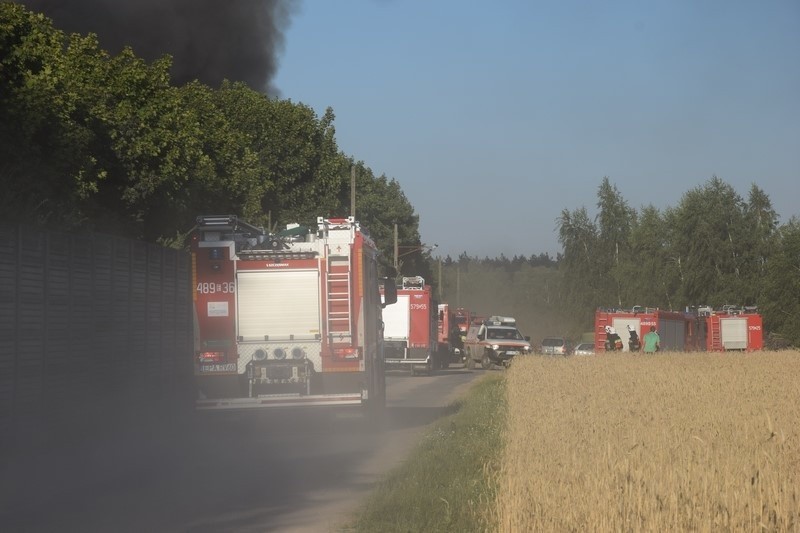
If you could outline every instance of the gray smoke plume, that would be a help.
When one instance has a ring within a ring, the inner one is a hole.
[[[150,61],[169,53],[173,58],[172,79],[179,85],[195,79],[216,88],[223,79],[246,82],[251,88],[276,96],[278,91],[271,84],[277,69],[277,56],[283,49],[284,33],[299,0],[22,0],[22,4],[53,19],[56,27],[69,33],[96,33],[103,49],[115,54],[128,44],[136,55]]]

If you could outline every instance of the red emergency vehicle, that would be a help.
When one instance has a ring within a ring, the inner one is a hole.
[[[294,224],[274,235],[231,216],[199,216],[192,240],[193,292],[196,325],[195,340],[196,351],[195,368],[199,409],[249,408],[278,406],[358,404],[377,409],[385,405],[385,381],[382,352],[381,309],[396,299],[394,279],[385,284],[383,303],[380,294],[376,244],[352,217],[335,219],[318,218],[314,229]]]
[[[452,363],[460,363],[464,361],[463,350],[463,341],[461,331],[456,321],[456,314],[450,310],[449,304],[445,303],[438,306],[438,330],[437,334],[438,342],[438,351],[440,362],[440,368],[445,369]]]
[[[711,351],[725,351],[729,350],[756,351],[763,349],[763,331],[762,318],[755,307],[743,307],[726,305],[717,311],[708,307],[702,307],[698,309],[698,314],[703,318],[706,330],[706,350]]]
[[[655,327],[660,337],[660,351],[682,351],[705,350],[704,328],[695,314],[661,310],[657,308],[636,306],[630,309],[597,309],[595,319],[595,352],[599,353],[614,350],[631,351],[630,332],[635,332],[641,342],[651,327]],[[618,335],[621,341],[616,348],[610,345],[609,333]]]
[[[419,372],[431,373],[434,368],[438,368],[437,307],[432,301],[430,285],[426,285],[422,276],[402,277],[401,286],[397,288],[397,302],[384,310],[383,318],[384,324],[384,360],[387,369],[406,368],[414,375]]]

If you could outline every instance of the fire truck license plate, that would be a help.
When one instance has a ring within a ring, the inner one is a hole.
[[[506,351],[506,354],[509,355],[516,355],[519,353],[515,350],[510,350],[512,351]]]
[[[227,363],[225,364],[212,364],[200,365],[200,373],[228,373],[237,371],[237,367],[236,363]]]

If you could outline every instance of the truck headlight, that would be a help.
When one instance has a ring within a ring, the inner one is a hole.
[[[273,352],[274,357],[277,359],[281,360],[286,358],[286,350],[282,348],[275,348]]]
[[[492,350],[496,351],[499,350],[500,346],[498,344],[494,344],[492,345],[491,346]]]

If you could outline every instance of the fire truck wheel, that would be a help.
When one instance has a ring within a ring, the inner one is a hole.
[[[492,367],[492,363],[490,359],[489,358],[488,354],[484,353],[483,357],[481,361],[481,365],[484,370],[488,370]]]

